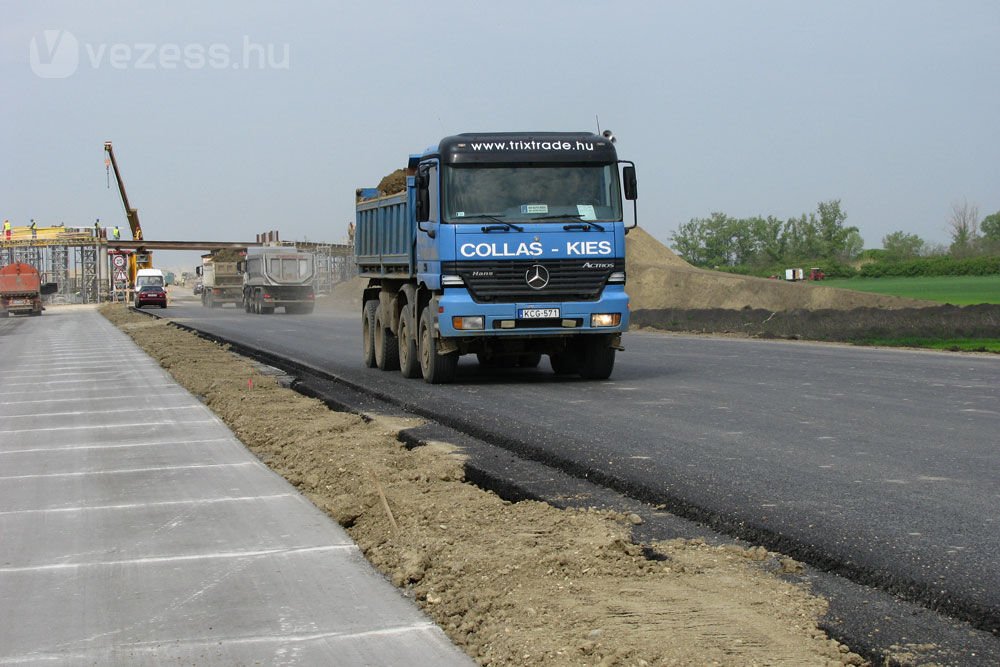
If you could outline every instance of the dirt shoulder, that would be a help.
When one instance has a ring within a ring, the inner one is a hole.
[[[559,510],[540,502],[507,502],[464,481],[462,457],[441,442],[408,450],[397,439],[398,430],[415,424],[339,413],[283,387],[247,360],[165,323],[109,304],[100,311],[223,419],[246,446],[348,530],[372,563],[440,625],[458,646],[483,665],[861,665],[862,660],[816,627],[826,602],[766,571],[762,564],[778,556],[761,548],[713,547],[697,540],[648,544],[648,550],[629,542],[629,518],[605,511]]]

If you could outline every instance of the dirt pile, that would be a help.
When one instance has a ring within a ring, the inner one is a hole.
[[[827,287],[811,282],[793,282],[744,276],[700,269],[691,266],[641,228],[635,228],[627,235],[627,287],[633,310],[652,309],[724,309],[728,310],[759,309],[774,312],[801,310],[876,308],[892,309],[915,308],[938,305],[934,303]]]
[[[392,172],[383,178],[378,184],[377,189],[384,195],[394,194],[399,192],[403,192],[406,188],[406,170],[401,168]]]
[[[331,412],[322,403],[296,394],[224,348],[120,306],[108,305],[100,310],[211,408],[261,460],[272,467],[346,528],[371,561],[410,596],[471,656],[484,665],[635,665],[862,664],[862,660],[815,627],[826,603],[767,572],[767,566],[793,568],[795,564],[761,548],[713,547],[696,540],[648,545],[658,558],[647,558],[642,548],[628,541],[629,519],[604,511],[559,510],[539,502],[510,503],[464,482],[462,460],[449,445],[434,442],[408,451],[397,439],[399,431],[415,423],[377,419],[369,423],[354,415]]]

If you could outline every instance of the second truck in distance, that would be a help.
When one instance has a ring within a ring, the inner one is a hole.
[[[465,134],[448,137],[409,159],[405,192],[366,199],[367,190],[360,190],[356,210],[355,252],[360,275],[370,279],[361,306],[364,364],[384,370],[400,369],[405,377],[420,377],[433,384],[453,381],[460,355],[476,354],[481,365],[535,367],[546,354],[555,374],[577,374],[590,379],[609,378],[630,315],[625,287],[625,233],[622,192],[629,201],[638,197],[634,164],[619,160],[610,134],[540,132]]]
[[[237,263],[238,272],[242,273],[242,303],[247,313],[270,314],[281,306],[286,314],[308,314],[313,312],[315,304],[314,279],[314,257],[312,253],[298,251],[293,247],[267,246],[248,248],[245,259]]]
[[[238,305],[243,305],[243,277],[237,269],[237,263],[240,258],[236,251],[227,250],[202,255],[202,265],[196,268],[196,274],[201,277],[202,285],[201,298],[203,306],[211,308],[221,307],[227,303]]]

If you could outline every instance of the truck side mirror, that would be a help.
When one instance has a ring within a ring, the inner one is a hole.
[[[425,228],[421,223],[430,221],[429,176],[429,172],[428,168],[424,167],[419,169],[415,177],[415,208],[414,212],[418,230],[428,234],[429,237],[434,238],[437,234],[433,228]]]
[[[202,266],[198,266],[197,268],[196,266],[196,275],[198,276],[202,276],[203,274]]]
[[[236,262],[236,269],[238,273],[245,273],[245,261],[241,260]],[[198,267],[197,272],[198,270],[198,275],[201,275],[201,267]]]
[[[637,200],[637,183],[635,167],[631,165],[623,167],[623,181],[625,196],[626,200]]]
[[[420,169],[415,177],[415,216],[418,223],[428,221],[430,209],[429,200],[429,184],[428,171],[425,169]]]

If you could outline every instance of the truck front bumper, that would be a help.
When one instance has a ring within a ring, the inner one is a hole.
[[[621,333],[629,328],[629,301],[622,285],[608,285],[599,300],[583,302],[553,302],[475,303],[465,288],[446,288],[437,301],[438,327],[441,337],[476,337],[489,336],[534,337],[562,336],[576,334]],[[529,317],[538,313],[540,317]]]

